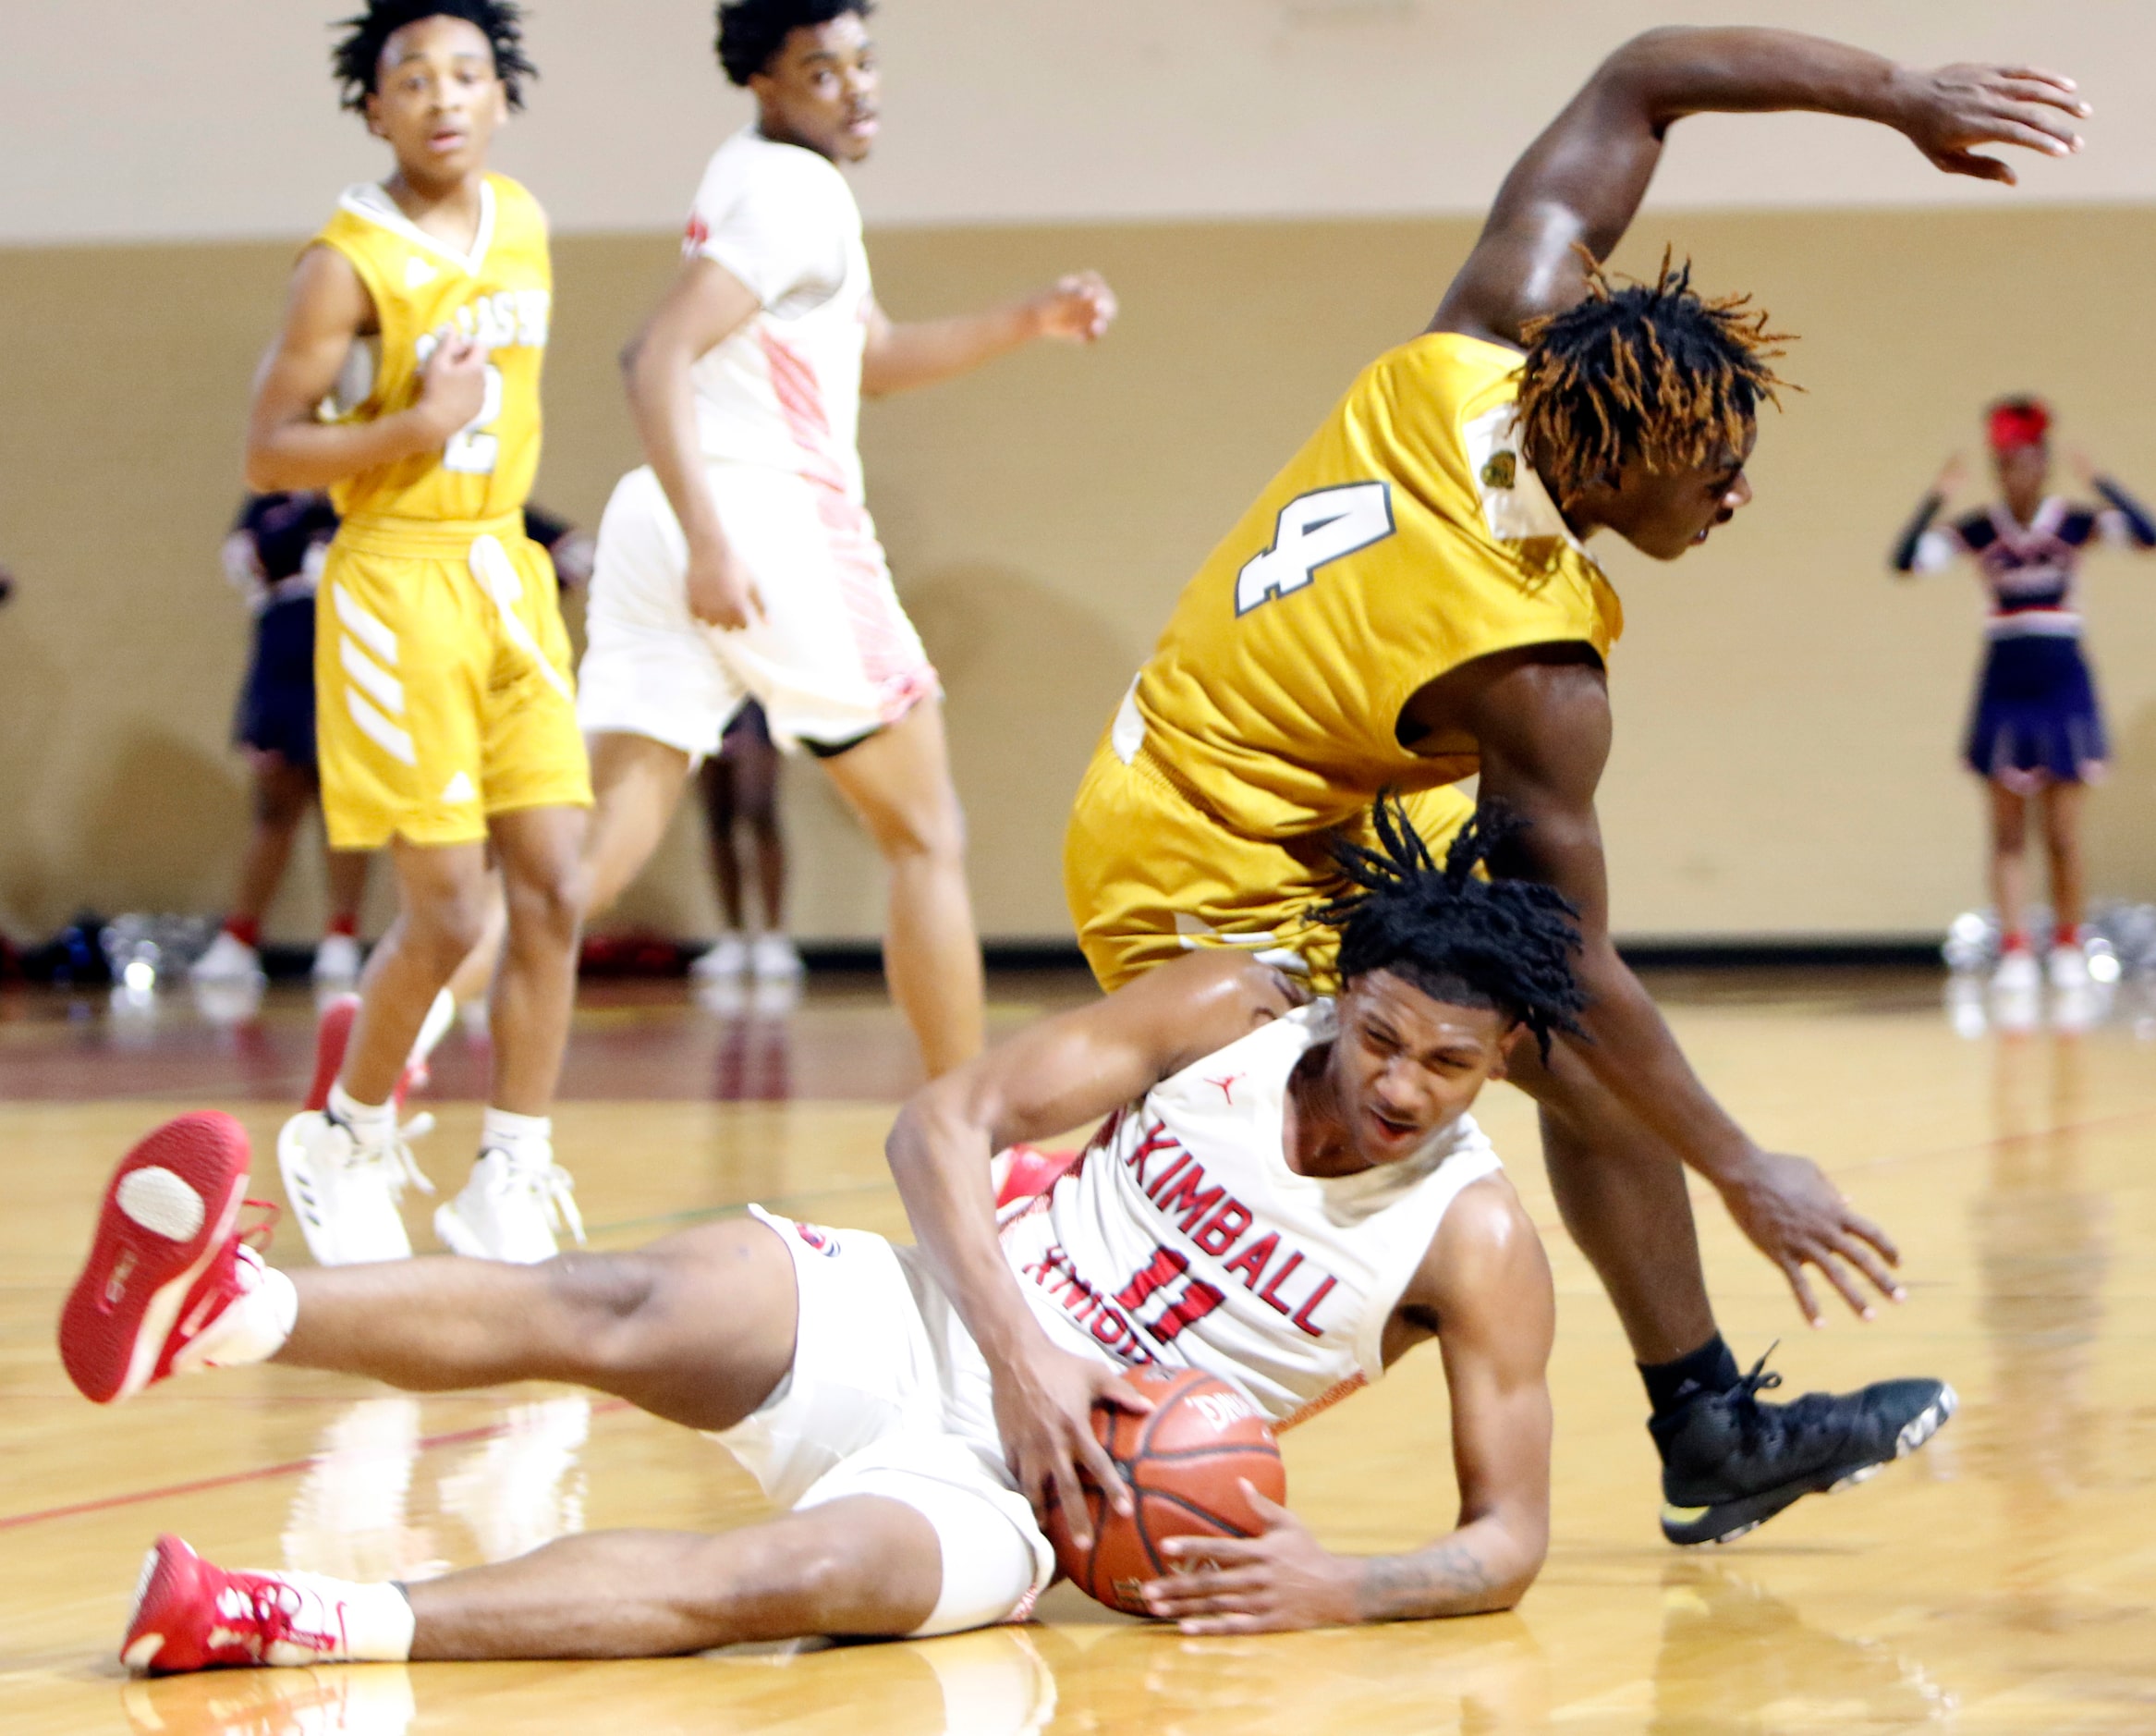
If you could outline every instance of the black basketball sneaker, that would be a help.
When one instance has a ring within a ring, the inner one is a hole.
[[[1886,1463],[1922,1446],[1954,1412],[1958,1400],[1951,1387],[1935,1379],[1908,1378],[1876,1383],[1849,1395],[1809,1393],[1787,1404],[1761,1404],[1757,1394],[1781,1386],[1781,1375],[1765,1372],[1765,1357],[1727,1391],[1702,1394],[1671,1415],[1649,1421],[1664,1466],[1662,1530],[1671,1544],[1692,1546],[1727,1542],[1746,1534],[1808,1494],[1832,1492],[1867,1479]]]

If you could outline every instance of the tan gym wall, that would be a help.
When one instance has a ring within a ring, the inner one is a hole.
[[[1800,341],[1785,366],[1808,390],[1768,416],[1754,470],[1759,502],[1707,549],[1669,568],[1608,551],[1630,618],[1613,672],[1619,743],[1604,800],[1621,933],[1635,935],[1892,935],[1927,931],[1978,897],[1977,793],[1953,756],[1978,648],[1978,602],[1967,575],[1894,584],[1883,551],[1946,450],[1976,444],[1976,408],[1992,393],[2034,386],[2058,401],[2063,435],[2156,495],[2144,301],[2156,234],[2138,209],[2056,207],[1973,211],[1649,215],[1626,259],[1639,267],[1670,238],[1711,287],[1749,287]],[[1105,269],[1124,295],[1125,319],[1094,354],[1040,348],[969,380],[870,409],[864,441],[873,504],[905,594],[944,675],[983,933],[1011,940],[1066,936],[1057,860],[1066,805],[1097,733],[1197,559],[1370,354],[1419,326],[1473,233],[1462,219],[896,229],[871,237],[883,300],[900,317],[972,304],[1084,263]],[[35,935],[79,908],[213,910],[225,898],[244,821],[244,769],[225,743],[247,627],[214,555],[238,493],[238,434],[251,367],[276,314],[288,246],[198,243],[0,250],[0,319],[11,357],[0,378],[1,552],[24,582],[0,630],[0,927]],[[564,238],[540,499],[590,525],[633,453],[612,358],[672,265],[669,237]],[[2094,657],[2118,741],[2117,774],[2092,803],[2093,882],[2099,893],[2156,898],[2156,566],[2102,556],[2087,581]],[[798,932],[810,938],[871,936],[880,905],[876,865],[810,767],[787,784]],[[621,917],[690,935],[714,923],[696,828],[682,825]],[[301,868],[273,917],[274,935],[303,940],[315,922],[315,876]]]

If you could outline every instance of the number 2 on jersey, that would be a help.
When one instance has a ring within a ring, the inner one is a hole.
[[[499,437],[486,431],[501,415],[504,406],[504,384],[499,369],[490,363],[483,368],[483,398],[480,412],[445,442],[441,463],[445,470],[467,473],[492,474],[498,458]]]
[[[1237,575],[1235,609],[1238,617],[1278,596],[1284,596],[1309,584],[1320,568],[1392,536],[1395,532],[1388,483],[1372,481],[1318,489],[1289,501],[1278,513],[1273,545],[1246,562]]]

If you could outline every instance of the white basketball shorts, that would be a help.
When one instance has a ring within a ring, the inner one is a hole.
[[[939,693],[938,679],[896,595],[867,510],[843,494],[786,471],[716,463],[706,471],[725,532],[759,587],[766,613],[743,630],[719,630],[695,619],[686,598],[687,540],[655,476],[647,466],[627,473],[616,486],[602,519],[587,610],[587,648],[579,675],[579,721],[587,734],[618,732],[645,736],[700,758],[716,752],[725,725],[748,697],[761,703],[778,746],[837,752],[896,721],[920,700]]]
[[[917,1633],[923,1636],[1025,1619],[1054,1572],[1054,1552],[1006,1464],[993,1414],[991,1376],[977,1347],[920,1256],[873,1233],[806,1225],[750,1207],[755,1216],[781,1237],[793,1255],[798,1288],[797,1346],[791,1373],[761,1409],[717,1438],[755,1475],[773,1506],[797,1510],[856,1494],[886,1497],[920,1511],[935,1529],[942,1549],[943,1583],[937,1607]]]

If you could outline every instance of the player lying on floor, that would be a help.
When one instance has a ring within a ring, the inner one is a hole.
[[[803,1634],[932,1634],[1024,1617],[1054,1569],[1035,1510],[1054,1492],[1077,1514],[1081,1473],[1128,1500],[1088,1424],[1094,1404],[1148,1408],[1116,1382],[1129,1365],[1193,1366],[1234,1383],[1283,1427],[1379,1377],[1413,1346],[1435,1337],[1444,1358],[1461,1512],[1455,1531],[1421,1549],[1376,1559],[1332,1555],[1283,1508],[1261,1538],[1186,1540],[1177,1571],[1149,1587],[1151,1608],[1195,1631],[1244,1631],[1470,1613],[1513,1605],[1541,1569],[1548,1527],[1553,1286],[1541,1244],[1468,1108],[1524,1040],[1544,1045],[1580,1011],[1570,907],[1547,887],[1474,877],[1490,838],[1470,826],[1441,868],[1395,816],[1381,816],[1380,849],[1344,859],[1358,889],[1336,908],[1344,989],[1317,1001],[1249,956],[1206,952],[1030,1029],[921,1091],[898,1117],[888,1151],[920,1246],[798,1224],[761,1211],[621,1253],[574,1252],[532,1267],[447,1258],[278,1272],[231,1232],[245,1179],[244,1138],[225,1118],[195,1116],[150,1136],[122,1165],[61,1331],[64,1360],[89,1397],[116,1400],[173,1372],[273,1360],[432,1392],[535,1378],[580,1383],[721,1439],[755,1473],[782,1516],[716,1535],[628,1530],[567,1536],[518,1559],[406,1585],[350,1583],[300,1572],[229,1573],[166,1537],[154,1547],[122,1652],[138,1669],[377,1659],[664,1655]],[[1106,1115],[1101,1132],[1046,1193],[995,1210],[991,1152]]]

